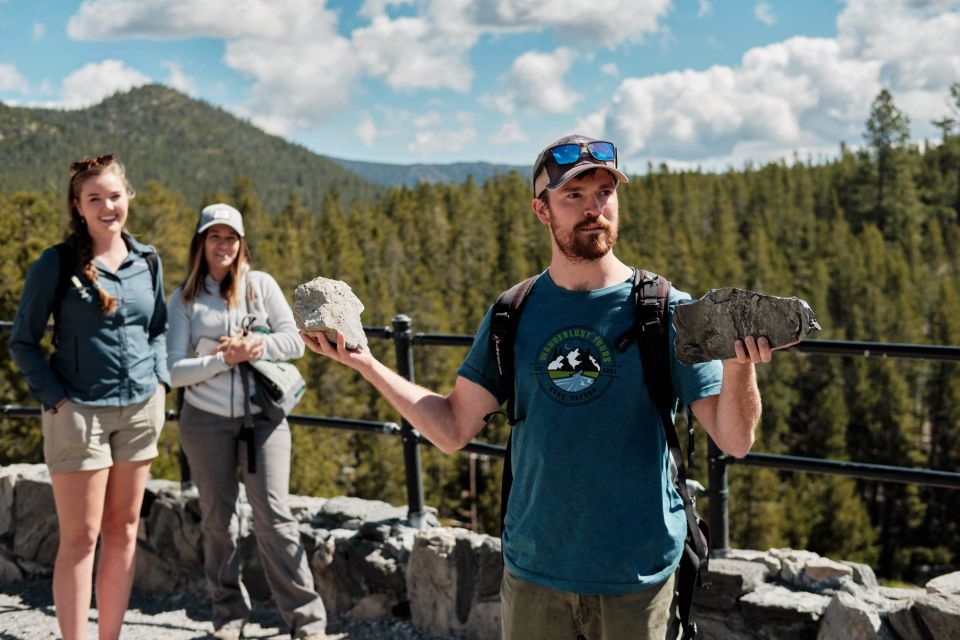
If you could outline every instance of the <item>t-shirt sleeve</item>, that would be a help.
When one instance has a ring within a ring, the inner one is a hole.
[[[675,350],[676,332],[672,322],[673,312],[678,304],[687,304],[692,302],[691,297],[686,293],[674,290],[669,301],[669,313],[670,317],[669,330],[670,352],[675,384],[675,391],[684,405],[689,405],[694,401],[720,393],[722,380],[722,363],[718,360],[690,365],[684,365],[677,360]]]
[[[502,386],[496,359],[496,355],[490,335],[490,322],[492,311],[492,306],[486,313],[476,334],[473,344],[457,374],[481,386],[489,392],[502,404],[507,399]],[[507,356],[509,364],[513,366],[514,356],[512,353]]]

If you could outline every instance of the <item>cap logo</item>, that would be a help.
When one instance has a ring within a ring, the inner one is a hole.
[[[229,219],[230,214],[227,210],[219,209],[212,212],[212,218],[217,220],[224,219]]]

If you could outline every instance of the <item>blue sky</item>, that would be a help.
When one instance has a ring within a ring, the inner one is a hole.
[[[114,92],[149,82],[163,83],[219,106],[320,153],[351,159],[398,163],[476,161],[529,164],[543,145],[569,132],[580,132],[616,142],[628,171],[640,172],[648,162],[719,169],[780,158],[824,158],[836,154],[840,141],[859,145],[871,100],[886,86],[910,118],[916,140],[936,135],[930,121],[949,113],[949,86],[960,78],[960,0],[809,0],[803,1],[703,0],[275,0],[0,0],[0,101],[21,106],[76,108],[95,103]]]

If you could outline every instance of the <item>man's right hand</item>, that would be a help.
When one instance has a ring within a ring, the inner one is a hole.
[[[348,349],[345,344],[345,336],[338,332],[336,344],[332,343],[326,336],[323,331],[309,332],[300,331],[299,335],[309,349],[314,352],[328,357],[361,372],[373,366],[374,358],[367,348]]]

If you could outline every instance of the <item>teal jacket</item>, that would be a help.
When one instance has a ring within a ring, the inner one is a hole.
[[[156,252],[154,247],[137,242],[131,235],[123,234],[130,252],[115,273],[97,266],[100,287],[119,301],[115,314],[104,316],[99,307],[99,296],[84,275],[76,274],[83,287],[68,286],[60,304],[59,342],[48,362],[39,344],[53,310],[56,286],[59,275],[59,254],[55,247],[47,248],[28,270],[12,331],[10,349],[14,361],[27,383],[31,396],[50,409],[65,398],[78,403],[99,406],[125,406],[151,398],[158,382],[170,387],[170,379],[166,362],[166,340],[167,317],[162,284],[162,267],[157,260],[156,287],[144,256]],[[75,243],[72,235],[66,242]]]

